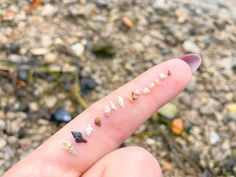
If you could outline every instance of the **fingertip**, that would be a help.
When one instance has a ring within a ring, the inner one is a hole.
[[[201,59],[200,55],[196,54],[187,54],[187,55],[180,57],[180,59],[187,63],[190,68],[192,72],[192,73],[196,71],[199,67],[201,63]]]

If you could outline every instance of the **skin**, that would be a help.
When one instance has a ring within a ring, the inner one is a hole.
[[[88,177],[116,177],[120,176],[124,177],[128,177],[132,176],[139,177],[143,176],[148,177],[157,177],[161,175],[161,171],[158,163],[152,155],[144,149],[137,147],[129,147],[116,150],[119,145],[126,139],[142,124],[163,105],[169,101],[184,89],[191,79],[192,71],[187,63],[179,59],[172,59],[155,66],[104,98],[95,103],[60,130],[34,151],[16,164],[5,173],[3,177],[52,177],[56,176],[69,177],[77,177],[81,176]],[[141,89],[147,86],[158,78],[160,72],[167,73],[168,69],[173,74],[152,89],[150,94],[140,96],[136,101],[129,103],[126,98],[127,95],[137,88]],[[89,122],[94,128],[93,134],[89,136],[84,136],[88,141],[88,143],[75,143],[70,131],[83,131]],[[62,147],[62,143],[67,140],[71,141],[78,151],[76,155],[69,153]],[[109,117],[105,117],[103,113],[104,106],[110,103],[110,100],[114,102],[118,109],[112,112]],[[125,100],[125,107],[121,108],[117,103],[116,99],[118,95],[122,96]],[[93,122],[96,116],[100,116],[102,120],[102,127],[96,127]]]

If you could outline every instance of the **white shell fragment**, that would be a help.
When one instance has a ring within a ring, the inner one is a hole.
[[[154,84],[153,82],[149,84],[149,89],[153,89],[155,86],[155,82]]]
[[[118,104],[122,107],[124,107],[124,99],[120,96],[118,96],[117,99]]]
[[[94,129],[93,128],[89,123],[87,127],[85,130],[85,131],[87,135],[91,135],[92,134]]]
[[[155,82],[156,85],[160,83],[160,80],[158,79],[156,79]]]
[[[112,110],[116,110],[117,108],[113,102],[111,100],[110,105]]]
[[[160,73],[159,78],[162,80],[166,78],[167,77],[166,74],[162,73]]]
[[[141,91],[138,89],[137,88],[134,92],[137,96],[141,95]]]
[[[73,154],[77,154],[77,150],[76,149],[71,142],[67,141],[69,142],[63,142],[63,148],[69,152]]]
[[[104,109],[104,112],[105,116],[109,116],[111,111],[111,109],[107,104]]]
[[[144,94],[149,94],[150,93],[150,89],[148,88],[144,88],[143,91]]]

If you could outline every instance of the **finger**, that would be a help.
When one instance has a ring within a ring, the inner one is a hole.
[[[73,173],[78,172],[77,176],[81,174],[99,159],[116,148],[128,137],[146,120],[159,108],[164,104],[181,92],[191,79],[192,71],[191,73],[192,65],[188,65],[188,61],[200,61],[200,57],[196,55],[192,55],[192,57],[188,55],[188,59],[185,63],[182,59],[172,59],[158,65],[145,72],[132,81],[125,85],[91,106],[85,111],[78,116],[71,122],[64,127],[27,157],[23,160],[24,164],[34,164],[40,168],[34,171],[39,171],[42,166],[48,165],[48,171],[52,171],[49,166],[53,164],[52,170],[56,168],[65,171]],[[79,152],[75,155],[71,155],[62,148],[62,143],[67,140],[74,141],[73,137],[71,135],[70,131],[83,131],[87,126],[89,122],[94,127],[95,131],[91,136],[87,137],[88,143],[73,144]],[[132,91],[136,89],[142,89],[158,78],[161,72],[167,72],[169,69],[171,72],[171,76],[162,81],[161,83],[153,88],[150,94],[140,96],[140,98],[133,103],[129,103],[125,98]],[[125,100],[125,107],[121,108],[117,105],[117,110],[112,112],[112,113],[109,117],[105,117],[103,113],[104,106],[108,104],[112,101],[117,104],[116,100],[117,96],[122,96]],[[102,127],[95,127],[93,124],[94,118],[98,116],[102,117]],[[23,163],[19,163],[15,168],[19,167]]]
[[[161,170],[159,164],[155,158],[147,151],[146,150],[139,147],[126,147],[128,148],[123,148],[112,152],[106,155],[81,176],[84,177],[128,177],[132,176],[139,177],[160,177],[161,175]]]

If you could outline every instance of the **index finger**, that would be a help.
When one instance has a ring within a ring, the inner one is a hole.
[[[5,175],[11,176],[16,170],[18,175],[22,173],[24,177],[29,173],[35,176],[45,176],[51,173],[49,176],[53,176],[58,173],[58,175],[62,173],[69,174],[72,176],[79,176],[98,160],[105,155],[116,148],[127,138],[160,107],[182,91],[191,79],[192,71],[196,70],[200,63],[200,56],[192,54],[182,58],[183,59],[172,59],[155,66],[120,88],[91,106],[72,121],[60,130],[32,153],[22,160]],[[85,139],[87,140],[87,143],[76,143],[70,131],[80,131]],[[77,154],[72,154],[65,150],[62,145],[64,141],[69,141],[73,143],[73,148],[74,146]],[[91,135],[86,134],[85,130],[89,123],[91,126],[93,131]],[[95,125],[94,121],[96,117],[100,117],[101,121],[101,127]],[[132,92],[134,92],[131,102],[127,100],[127,95],[131,95]],[[142,92],[141,95],[135,92],[137,88]],[[124,102],[116,100],[118,97],[123,99]],[[104,115],[104,107],[107,111]],[[112,101],[115,105],[110,105]]]

